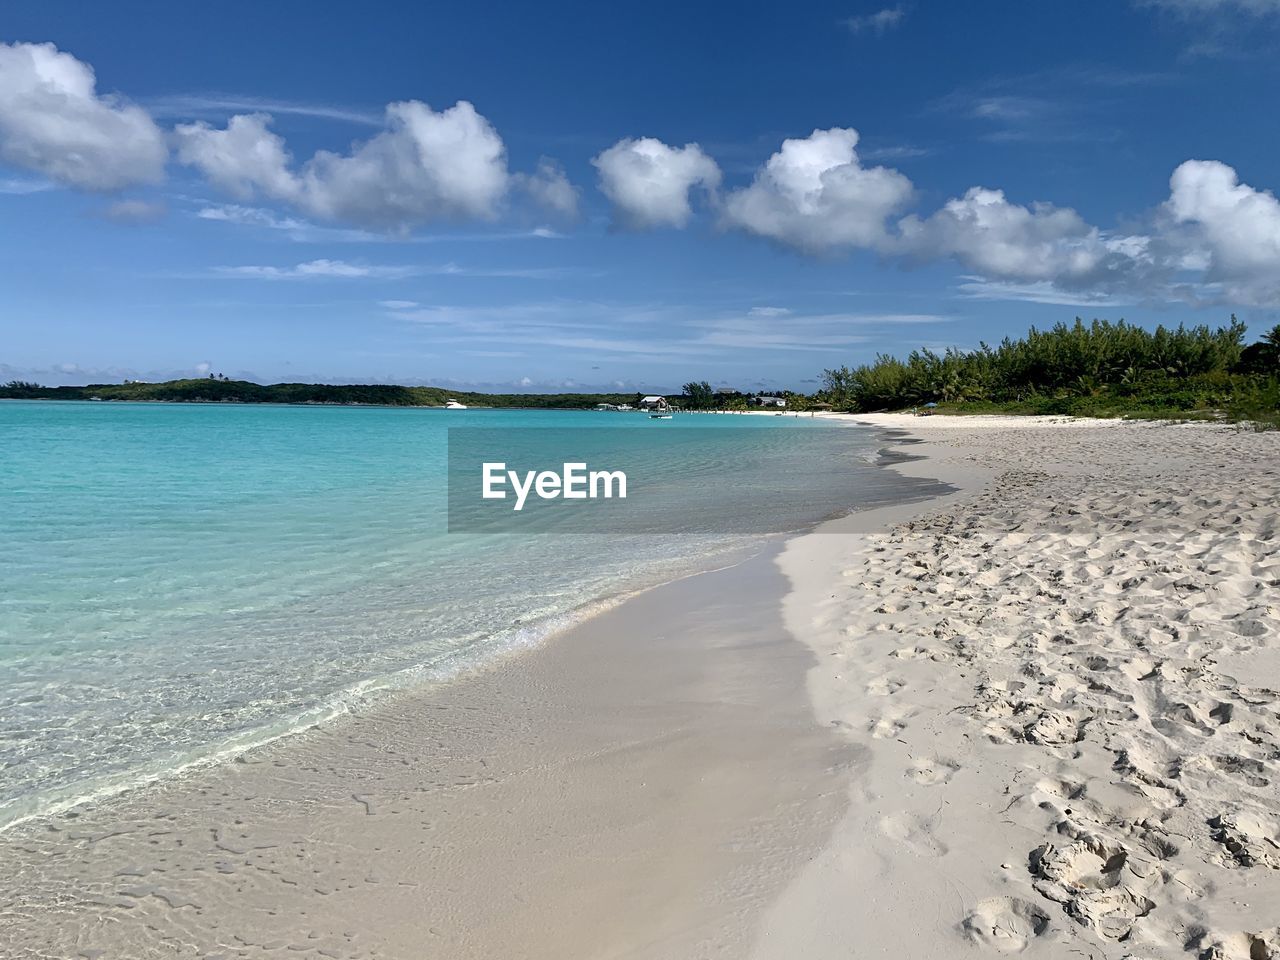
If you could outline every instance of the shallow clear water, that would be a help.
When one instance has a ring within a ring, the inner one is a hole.
[[[504,650],[530,644],[618,596],[707,564],[709,555],[742,548],[748,538],[727,532],[631,536],[614,524],[609,534],[524,536],[445,532],[446,430],[457,426],[634,429],[668,492],[706,487],[708,472],[684,469],[691,447],[672,442],[673,432],[714,428],[735,444],[730,485],[748,510],[753,490],[785,491],[788,525],[819,520],[840,508],[901,495],[899,478],[874,466],[874,441],[869,431],[797,418],[682,416],[659,422],[638,414],[217,405],[0,402],[0,825],[167,772],[336,714],[380,689],[449,676]]]

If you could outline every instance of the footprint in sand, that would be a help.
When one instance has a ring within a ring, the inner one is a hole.
[[[883,817],[880,821],[879,826],[882,833],[887,837],[900,843],[917,856],[932,858],[943,857],[948,851],[948,847],[934,835],[932,824],[927,820],[915,814],[906,811]]]
[[[940,662],[950,659],[950,654],[942,650],[919,646],[914,647],[905,647],[892,651],[890,655],[897,659],[914,661],[929,660]]]
[[[1031,903],[1014,897],[995,897],[980,901],[961,924],[963,930],[975,943],[1003,953],[1015,953],[1024,951],[1033,939],[1041,935],[1048,929],[1049,921],[1048,915]]]
[[[882,676],[871,681],[866,688],[867,694],[878,696],[890,696],[898,692],[906,684],[902,680],[888,676]]]
[[[1025,739],[1031,742],[1046,745],[1060,745],[1078,742],[1084,735],[1082,725],[1074,718],[1065,712],[1053,710],[1046,710],[1034,721],[1024,728]]]
[[[907,775],[915,782],[924,785],[934,785],[948,782],[960,768],[960,764],[951,759],[934,757],[935,758],[913,758],[913,762],[907,770]]]
[[[1074,801],[1084,796],[1087,788],[1084,783],[1061,779],[1046,778],[1037,782],[1035,789],[1041,793],[1045,794],[1057,801]]]
[[[1214,940],[1211,946],[1201,952],[1200,956],[1213,960],[1269,960],[1280,955],[1280,927],[1269,932],[1257,933],[1234,933]]]
[[[1262,866],[1273,869],[1280,869],[1280,829],[1274,821],[1255,813],[1243,811],[1212,817],[1208,821],[1213,839],[1224,846],[1229,854],[1245,867]]]
[[[1119,843],[1096,836],[1086,836],[1062,848],[1048,842],[1030,853],[1029,859],[1032,875],[1039,879],[1034,888],[1044,896],[1063,905],[1065,912],[1077,922],[1105,938],[1118,941],[1128,939],[1136,923],[1155,909],[1156,904],[1142,892],[1142,888],[1158,881],[1158,875],[1152,873],[1141,862],[1135,870],[1128,851]]]
[[[908,725],[907,720],[913,712],[892,710],[870,718],[868,728],[873,738],[878,739],[895,739]]]
[[[1240,778],[1245,782],[1254,787],[1267,787],[1270,782],[1268,778],[1262,775],[1267,771],[1265,765],[1260,761],[1251,758],[1236,756],[1220,756],[1208,757],[1209,763],[1219,772]]]

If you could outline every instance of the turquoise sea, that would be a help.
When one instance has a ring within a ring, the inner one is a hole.
[[[449,427],[630,430],[673,502],[716,488],[728,512],[780,510],[779,529],[797,529],[857,506],[925,493],[876,464],[877,439],[870,430],[806,418],[682,415],[663,422],[628,413],[48,402],[0,402],[0,826],[126,787],[341,714],[388,689],[439,681],[511,649],[528,646],[631,592],[715,563],[761,542],[761,536],[703,526],[698,533],[630,533],[615,520],[603,535],[531,535],[446,532],[446,435]]]

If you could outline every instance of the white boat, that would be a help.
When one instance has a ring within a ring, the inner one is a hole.
[[[672,415],[669,413],[650,413],[650,419],[672,419]]]
[[[467,409],[467,406],[451,398],[446,400],[444,407],[446,409]]]

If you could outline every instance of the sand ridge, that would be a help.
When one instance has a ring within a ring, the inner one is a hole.
[[[1280,645],[1280,549],[1276,541],[1280,436],[1213,426],[936,417],[876,419],[882,426],[909,426],[933,458],[907,467],[931,475],[979,467],[994,479],[891,529],[871,533],[865,517],[844,536],[812,536],[792,542],[780,562],[795,584],[787,605],[788,624],[820,657],[809,683],[819,718],[868,751],[866,768],[851,786],[851,808],[825,853],[798,879],[767,919],[756,957],[843,956],[838,944],[858,943],[857,956],[923,957],[1022,952],[1035,956],[1261,958],[1280,956],[1280,676],[1259,672],[1257,653]]]

